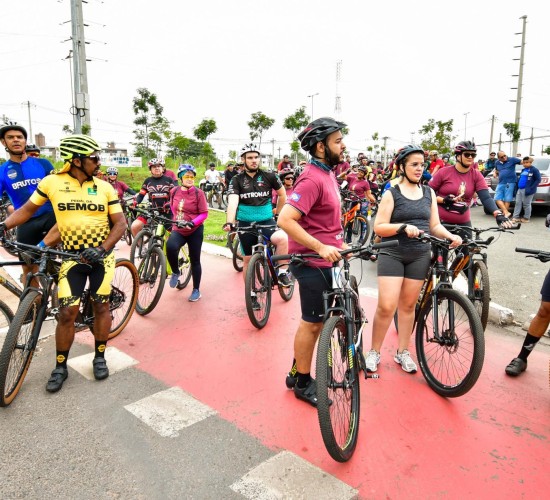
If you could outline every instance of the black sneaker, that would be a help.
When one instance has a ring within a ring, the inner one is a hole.
[[[296,386],[297,380],[298,379],[297,375],[293,375],[289,372],[286,377],[286,381],[285,382],[288,389],[292,389]]]
[[[53,370],[51,374],[50,378],[47,383],[46,388],[47,391],[52,393],[56,392],[60,390],[64,382],[68,376],[68,369],[63,367],[58,367]]]
[[[316,384],[315,379],[311,378],[309,382],[305,388],[299,388],[296,384],[294,387],[294,393],[296,398],[306,402],[310,404],[315,407],[317,407]]]
[[[259,302],[258,301],[256,296],[253,296],[252,299],[252,309],[256,311],[257,311],[261,310],[261,306]]]
[[[505,369],[506,374],[510,376],[518,376],[527,369],[527,362],[519,358],[514,358],[507,366]]]
[[[105,358],[97,357],[93,359],[93,368],[94,378],[97,380],[101,380],[106,379],[109,375],[109,370]]]
[[[291,279],[290,278],[286,272],[284,273],[280,273],[278,276],[278,282],[284,287],[291,287],[292,283]]]

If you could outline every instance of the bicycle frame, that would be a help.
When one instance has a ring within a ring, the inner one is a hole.
[[[6,278],[0,275],[0,286],[2,286],[9,291],[19,298],[21,298],[23,291],[19,286],[15,285],[10,281]],[[0,267],[26,264],[22,261],[6,261],[4,262],[0,262]]]
[[[253,245],[252,250],[252,255],[259,253],[263,254],[264,258],[266,259],[272,280],[271,285],[272,289],[276,286],[278,286],[278,278],[275,265],[272,260],[273,254],[273,245],[269,238],[262,233],[262,228],[253,224],[249,229],[254,229],[257,233],[258,240],[256,245]]]

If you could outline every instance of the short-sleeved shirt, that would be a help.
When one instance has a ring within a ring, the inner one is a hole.
[[[208,182],[213,184],[216,183],[221,182],[221,174],[220,172],[216,170],[212,170],[208,169],[205,173],[205,177],[207,181]]]
[[[367,195],[367,191],[371,191],[371,186],[368,180],[364,177],[361,181],[355,176],[347,176],[346,181],[348,182],[348,186],[349,190],[353,191],[360,199],[365,199]]]
[[[50,201],[53,207],[64,248],[68,251],[81,251],[90,247],[96,247],[102,244],[110,233],[110,222],[108,215],[123,212],[116,192],[108,182],[95,178],[81,183],[69,173],[46,176],[38,185],[37,189],[31,196],[30,201],[36,205],[41,206]]]
[[[147,193],[149,200],[154,208],[166,211],[169,204],[169,198],[171,189],[175,186],[177,186],[177,182],[165,175],[158,177],[152,177],[146,178],[137,197],[137,201],[139,204]]]
[[[464,173],[459,172],[456,168],[443,168],[438,171],[429,182],[429,186],[434,190],[437,196],[444,197],[448,195],[460,196],[462,194],[461,200],[469,206],[474,194],[481,190],[488,189],[485,179],[478,170],[470,168],[468,172]],[[469,207],[464,214],[460,214],[446,210],[443,204],[438,204],[438,210],[441,221],[451,224],[462,224],[470,221],[470,212]]]
[[[342,248],[343,242],[343,229],[341,223],[341,207],[339,187],[333,172],[325,171],[314,165],[308,163],[294,185],[293,192],[288,198],[286,203],[299,211],[302,215],[298,223],[307,233],[324,244]],[[289,238],[288,245],[289,253],[312,253],[310,249]],[[327,268],[333,265],[325,260],[315,260],[306,264],[312,267]]]
[[[184,189],[180,187],[174,188],[171,196],[170,207],[175,220],[180,220],[191,221],[202,213],[208,212],[208,205],[205,194],[203,191],[194,186],[188,189]],[[171,229],[185,236],[194,232],[198,226],[191,228],[178,228],[175,224]]]
[[[496,168],[499,173],[499,184],[507,184],[516,182],[516,177],[515,166],[521,163],[521,159],[516,157],[508,157],[505,162],[498,160],[496,163]]]
[[[344,161],[344,162],[339,163],[335,166],[334,171],[334,172],[336,176],[340,175],[350,169],[350,165],[348,162]]]
[[[53,165],[47,160],[41,158],[27,157],[23,162],[19,163],[9,160],[0,166],[0,193],[6,192],[16,210],[26,203],[35,191],[40,181],[51,173],[54,169]],[[41,216],[53,210],[51,203],[47,202],[33,215],[33,218]]]
[[[431,162],[429,166],[429,171],[432,175],[436,166],[438,169],[444,167],[445,165],[442,159],[438,159],[436,160]]]
[[[228,191],[228,195],[237,194],[239,197],[239,202],[236,219],[243,222],[250,222],[265,221],[273,217],[271,200],[272,198],[272,190],[277,191],[282,188],[281,180],[277,174],[258,169],[256,175],[252,177],[244,172],[233,177]]]
[[[117,180],[111,183],[110,183],[117,193],[119,199],[122,199],[125,192],[127,192],[129,188],[128,185],[121,181]]]

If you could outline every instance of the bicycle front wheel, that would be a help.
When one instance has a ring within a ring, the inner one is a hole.
[[[41,295],[38,291],[30,290],[21,302],[7,332],[3,347],[0,353],[0,406],[4,407],[9,405],[16,397],[21,387],[31,362],[40,328],[38,321],[39,304]]]
[[[437,332],[434,320],[433,296],[420,312],[416,332],[416,351],[421,370],[429,386],[438,394],[445,397],[456,397],[464,395],[474,386],[481,372],[483,364],[485,347],[484,334],[479,315],[467,297],[458,291],[450,289],[439,289],[436,296]]]
[[[363,246],[367,240],[370,229],[369,227],[369,223],[365,217],[361,215],[359,215],[354,218],[355,219],[347,224],[345,229],[344,234],[347,239],[351,239],[350,243],[354,246],[358,245]]]
[[[325,321],[321,332],[317,349],[316,366],[317,404],[318,417],[322,436],[326,449],[332,458],[339,462],[348,461],[353,455],[357,442],[359,426],[360,408],[360,391],[355,352],[349,352],[353,347],[348,348],[346,337],[346,325],[342,317],[334,316]]]
[[[112,320],[109,339],[116,337],[127,325],[136,307],[139,288],[139,279],[137,270],[133,264],[127,259],[120,258],[116,260],[115,270],[110,297],[110,312]]]
[[[290,279],[291,283],[289,287],[283,287],[279,282],[278,289],[279,293],[281,297],[284,301],[290,301],[293,295],[295,286],[295,277],[289,272],[291,271],[287,271],[289,279]]]
[[[232,261],[234,269],[238,272],[243,272],[243,255],[238,234],[236,232],[231,242],[232,257]]]
[[[131,244],[130,255],[130,261],[139,269],[141,262],[145,256],[147,252],[149,241],[152,236],[151,232],[147,229],[142,229],[136,236]]]
[[[484,331],[487,325],[489,313],[490,301],[490,288],[489,273],[486,264],[482,261],[475,261],[473,265],[474,286],[473,293],[473,304],[479,315],[483,329]]]
[[[0,345],[3,345],[5,339],[10,325],[13,319],[14,314],[11,309],[4,301],[0,300]]]
[[[138,268],[139,282],[139,289],[136,307],[136,311],[141,315],[147,315],[154,309],[160,300],[166,279],[166,262],[165,257],[161,249],[157,247],[153,247],[147,253],[144,258],[140,263]]]
[[[269,317],[271,305],[271,279],[268,266],[263,254],[256,253],[251,258],[247,270],[245,285],[245,301],[248,315],[251,322],[256,328],[261,329],[266,325]]]
[[[178,267],[180,276],[176,288],[179,290],[184,289],[188,284],[192,276],[191,262],[188,255],[185,250],[185,247],[181,247],[178,254]]]

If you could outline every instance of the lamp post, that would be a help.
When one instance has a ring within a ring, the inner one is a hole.
[[[319,95],[319,93],[314,93],[316,94],[309,95],[306,97],[311,98],[311,121],[313,121],[313,100],[315,96]]]
[[[467,140],[467,115],[471,112],[466,112],[465,114],[464,112],[465,120],[465,125],[464,136],[464,140]]]

